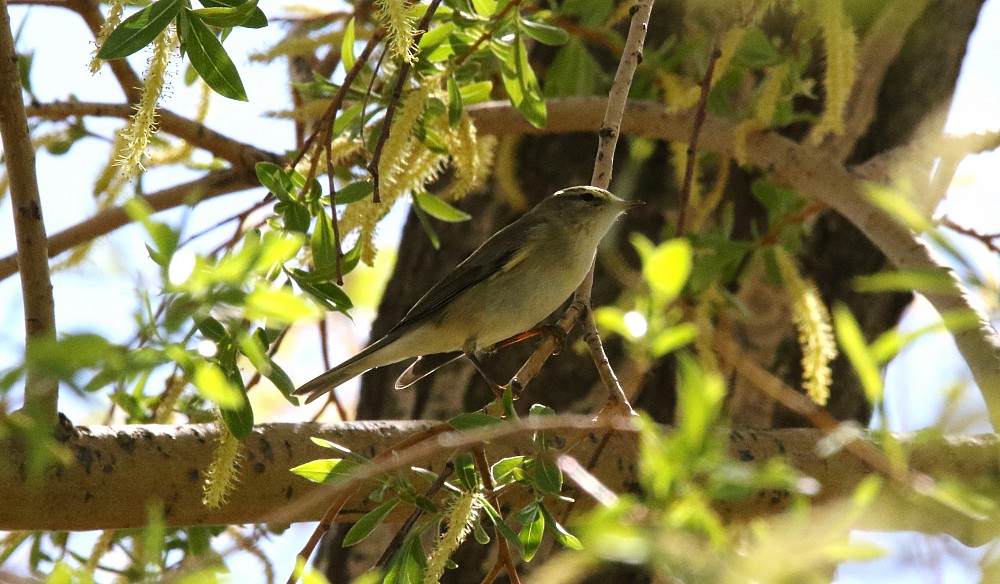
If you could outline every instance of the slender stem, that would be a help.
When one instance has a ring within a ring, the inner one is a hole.
[[[403,88],[408,77],[411,65],[408,61],[403,60],[397,73],[396,82],[387,107],[379,137],[377,141],[370,161],[367,167],[373,179],[373,202],[380,203],[380,179],[379,166],[384,145],[388,137],[397,106],[401,98]],[[414,45],[418,45],[425,31],[429,28],[430,22],[442,0],[432,0],[429,5],[420,23],[412,41]]]
[[[234,169],[212,172],[198,179],[141,197],[155,211],[160,211],[259,186],[259,182],[252,169]],[[107,234],[133,221],[123,207],[114,207],[99,212],[85,221],[57,233],[49,238],[47,244],[47,256],[53,257],[76,246]],[[19,271],[19,253],[0,258],[0,281]],[[10,160],[8,153],[8,169],[13,170]]]
[[[685,169],[679,203],[679,210],[677,228],[677,234],[683,236],[685,232],[687,212],[690,204],[690,196],[697,158],[697,145],[700,133],[706,117],[707,101],[710,91],[716,63],[722,54],[718,49],[713,47],[701,86],[700,94],[691,135],[687,150]]]
[[[35,168],[35,153],[28,130],[27,119],[23,104],[18,62],[6,0],[0,0],[0,127],[6,167],[9,179],[17,249],[16,262],[21,274],[21,286],[24,305],[26,344],[31,345],[35,340],[54,337],[56,332],[54,310],[53,290],[48,262],[47,238],[44,224]],[[25,410],[47,425],[55,426],[58,414],[58,381],[40,372],[28,370],[25,389]]]

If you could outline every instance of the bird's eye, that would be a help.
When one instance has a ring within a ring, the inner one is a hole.
[[[578,199],[584,202],[593,202],[596,198],[594,194],[590,192],[585,192],[579,195],[578,194]]]

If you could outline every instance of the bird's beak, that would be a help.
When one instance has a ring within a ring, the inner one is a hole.
[[[631,209],[645,205],[645,202],[641,200],[636,200],[632,201],[625,201],[624,206],[626,211]]]

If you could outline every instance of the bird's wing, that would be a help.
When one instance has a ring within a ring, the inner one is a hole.
[[[424,294],[396,326],[390,332],[396,331],[436,313],[446,306],[455,298],[475,285],[486,280],[506,267],[510,267],[524,259],[519,248],[508,244],[504,239],[510,235],[512,224],[498,232],[484,243],[451,272]]]

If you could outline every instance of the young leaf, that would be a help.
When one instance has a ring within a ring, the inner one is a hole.
[[[375,528],[382,523],[391,511],[397,506],[400,501],[400,497],[394,497],[380,505],[360,518],[351,528],[344,537],[341,547],[350,547],[360,542],[370,535]]]
[[[455,79],[454,75],[449,76],[447,86],[449,98],[448,109],[449,123],[452,128],[457,127],[461,119],[463,108],[462,96]]]
[[[342,459],[321,459],[308,462],[290,469],[290,471],[313,482],[320,483],[331,483],[345,475],[358,466],[358,462]]]
[[[496,484],[501,485],[524,477],[524,470],[525,456],[514,456],[498,460],[491,468],[491,473]]]
[[[513,45],[492,44],[491,48],[499,61],[502,79],[512,105],[520,111],[530,123],[536,127],[541,128],[545,126],[547,118],[546,109],[536,77],[528,61],[527,50],[519,34],[516,34]]]
[[[545,524],[549,531],[560,544],[567,548],[580,551],[583,547],[579,539],[574,536],[563,526],[556,520],[542,502],[538,502],[538,506],[541,513],[545,519]]]
[[[500,423],[502,420],[486,414],[476,412],[459,414],[447,421],[457,430],[465,430],[490,426]]]
[[[344,30],[343,38],[341,44],[341,58],[345,71],[350,71],[354,66],[356,59],[354,52],[355,36],[355,19],[351,18]]]
[[[431,243],[435,250],[440,250],[441,245],[439,237],[428,219],[427,214],[420,205],[414,205],[412,208],[418,219],[421,226],[427,235]]]
[[[569,35],[564,29],[554,26],[529,20],[525,20],[521,22],[523,26],[522,30],[530,37],[546,45],[559,46],[564,44],[570,39]]]
[[[222,28],[228,28],[243,25],[254,14],[257,9],[257,0],[250,0],[243,4],[232,7],[215,7],[196,9],[192,11],[202,19],[205,24]]]
[[[187,53],[193,66],[209,87],[222,96],[241,101],[249,101],[238,72],[233,62],[218,39],[201,20],[198,15],[188,10],[185,18],[182,18],[181,37],[182,47]]]
[[[339,205],[352,203],[367,197],[373,192],[374,188],[373,183],[365,181],[351,183],[337,191],[335,195],[335,204]]]
[[[461,452],[453,457],[456,475],[465,487],[470,491],[478,490],[480,481],[475,469],[475,464],[473,456],[466,452]]]
[[[449,222],[462,222],[471,219],[470,215],[456,208],[437,196],[426,192],[421,192],[414,195],[415,201],[420,207],[430,215],[442,221]]]
[[[317,271],[330,270],[335,271],[336,262],[337,258],[335,237],[331,218],[325,211],[321,210],[311,240],[311,248],[314,265]]]
[[[523,526],[518,536],[522,549],[521,555],[526,562],[531,561],[540,546],[545,527],[545,517],[543,513],[538,512],[536,507],[533,521]]]
[[[268,22],[266,16],[258,6],[252,12],[249,18],[239,26],[255,29],[267,27]],[[236,8],[246,3],[246,0],[200,0],[200,3],[206,7],[221,7]]]
[[[558,496],[562,490],[563,480],[562,470],[553,461],[543,457],[535,458],[529,468],[532,481],[535,486],[540,492],[554,496]]]
[[[108,37],[98,52],[97,57],[101,59],[112,59],[123,58],[136,52],[154,41],[155,39],[179,13],[184,4],[183,0],[159,0],[134,14],[120,24]]]
[[[513,531],[504,521],[497,511],[487,499],[482,498],[483,508],[487,516],[498,532],[511,544],[517,549],[521,549],[521,543],[519,538]]]

